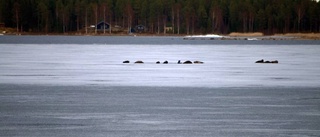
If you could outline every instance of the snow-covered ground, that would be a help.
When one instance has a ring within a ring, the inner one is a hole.
[[[167,45],[130,45],[120,44],[116,45],[88,44],[9,44],[0,44],[0,83],[27,84],[91,85],[136,86],[167,86],[190,87],[232,87],[289,86],[318,87],[320,82],[320,45],[235,45],[183,45],[177,44]],[[271,60],[278,60],[280,64],[256,64],[255,61],[260,59]],[[178,60],[204,61],[204,64],[177,64]],[[162,62],[168,60],[170,64],[155,64],[156,60]],[[133,61],[141,60],[145,62],[144,64],[134,64]],[[130,60],[131,64],[123,64],[123,60]]]

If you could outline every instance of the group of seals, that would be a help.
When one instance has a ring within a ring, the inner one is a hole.
[[[191,62],[193,61],[188,60],[184,62],[181,62],[180,60],[176,63],[179,64],[201,64],[205,63],[201,61],[197,61]],[[266,61],[263,59],[257,61],[254,63],[272,63],[276,64],[280,62],[277,60],[270,61]],[[140,60],[139,60],[133,63],[137,64],[143,64],[144,62]],[[129,60],[125,60],[125,61],[122,62],[124,63],[130,63],[130,62]],[[163,64],[167,64],[169,63],[167,60],[163,62]],[[160,64],[160,61],[157,61],[156,64]]]
[[[279,63],[278,60],[268,61],[264,61],[264,59],[262,59],[255,62],[256,63],[275,63],[275,64]]]
[[[191,62],[193,61],[188,60],[184,62],[181,62],[180,60],[176,63],[179,64],[203,64],[205,63],[201,61],[197,61]],[[140,60],[133,62],[136,64],[143,64],[144,62]],[[131,62],[129,60],[125,60],[125,61],[122,62],[126,64],[129,63]],[[169,63],[167,60],[162,63],[164,64],[168,64]],[[162,62],[158,61],[157,60],[156,64],[160,64]]]
[[[139,60],[134,63],[140,64],[143,64],[144,62]],[[127,64],[131,62],[128,60],[123,61],[124,64]]]
[[[133,62],[136,64],[143,64],[144,62],[140,60]],[[128,60],[123,61],[124,64],[127,64],[131,62]]]
[[[179,59],[178,64],[203,64],[205,63],[201,61],[197,61],[191,62],[193,61],[188,60],[182,63]]]
[[[168,61],[167,60],[162,63],[164,64],[168,64]],[[160,61],[157,61],[156,64],[160,64]]]
[[[188,60],[182,63],[181,62],[179,59],[178,64],[194,64],[192,63],[197,64],[202,64],[205,63],[201,61],[197,61],[191,62],[193,61]]]

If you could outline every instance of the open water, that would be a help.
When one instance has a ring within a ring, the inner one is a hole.
[[[81,36],[0,36],[0,136],[28,137],[47,136],[53,137],[66,136],[139,136],[143,137],[182,136],[199,136],[203,137],[220,136],[320,136],[320,41],[298,40],[291,40],[275,41],[269,40],[257,41],[235,40],[212,40],[199,38],[191,40],[185,40],[181,37],[103,37]],[[268,60],[278,60],[279,64],[257,64],[253,62],[261,59]],[[204,64],[177,64],[178,60],[204,61]],[[145,64],[133,64],[137,60],[143,60]],[[123,60],[131,60],[130,64],[122,64]],[[170,64],[155,64],[166,60]]]

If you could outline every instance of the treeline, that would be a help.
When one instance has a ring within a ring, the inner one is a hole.
[[[64,33],[75,32],[88,32],[88,27],[104,20],[112,26],[121,26],[125,31],[137,25],[143,25],[147,27],[147,33],[164,34],[197,34],[214,33],[223,34],[233,32],[262,32],[266,34],[300,32],[320,32],[320,3],[313,0],[0,0],[0,23],[5,24],[6,27],[16,28],[18,32]],[[112,27],[111,31],[107,31],[102,33],[113,33]],[[91,33],[98,33],[96,30]]]

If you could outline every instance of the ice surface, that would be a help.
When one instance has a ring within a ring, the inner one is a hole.
[[[107,136],[116,137],[132,136],[137,137],[216,137],[262,137],[277,136],[286,137],[297,136],[316,137],[320,136],[320,109],[319,111],[320,97],[319,88],[293,88],[289,87],[283,88],[265,87],[235,88],[218,88],[168,87],[132,87],[122,86],[118,87],[110,86],[74,86],[22,85],[0,84],[0,136],[31,137],[60,137],[64,136],[73,137],[103,137]]]
[[[210,137],[214,136],[235,137],[280,136],[284,137],[295,136],[320,136],[320,106],[320,94],[319,90],[320,74],[319,41],[244,41],[214,40],[183,40],[183,38],[158,37],[83,37],[41,36],[3,36],[0,41],[0,136],[29,137],[59,137],[63,136],[74,137],[122,137],[126,136],[147,137]],[[256,64],[255,61],[260,59],[271,60],[278,60],[280,64]],[[176,64],[178,60],[204,61],[204,64]],[[169,60],[169,64],[156,64],[156,62]],[[137,60],[143,60],[145,64],[132,64]],[[123,60],[130,60],[131,64],[122,64]]]
[[[166,86],[189,87],[253,87],[268,86],[276,87],[289,86],[318,87],[320,82],[320,45],[283,45],[270,44],[264,45],[262,40],[260,45],[235,44],[223,45],[216,44],[212,45],[206,44],[191,45],[171,44],[124,44],[111,44],[107,45],[103,44],[0,44],[0,83],[25,84],[48,84],[71,85],[93,85],[134,86]],[[278,60],[280,64],[255,64],[254,62],[261,59],[270,60]],[[198,60],[204,62],[204,64],[177,64],[178,60],[184,61],[189,60],[194,61]],[[169,64],[155,64],[156,61],[164,62],[162,61],[169,60]],[[134,64],[133,61],[141,60],[145,62],[144,64]],[[131,64],[122,64],[123,60],[130,60]]]

